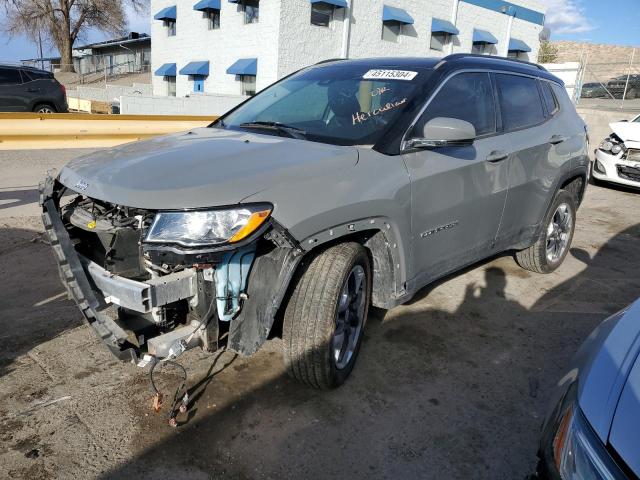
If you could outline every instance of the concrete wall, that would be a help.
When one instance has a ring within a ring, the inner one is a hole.
[[[123,95],[142,95],[147,96],[152,95],[152,87],[148,84],[143,84],[135,83],[131,86],[109,85],[106,88],[92,87],[80,85],[74,90],[70,90],[66,93],[70,97],[107,102],[113,101]]]
[[[205,92],[238,95],[242,93],[240,80],[234,75],[227,74],[226,70],[240,58],[258,58],[257,90],[259,90],[276,81],[278,77],[277,66],[277,51],[280,21],[280,0],[269,0],[261,2],[259,23],[244,25],[244,15],[237,4],[222,0],[221,11],[220,29],[210,31],[202,12],[193,10],[194,0],[151,0],[152,73],[165,63],[176,63],[178,71],[191,61],[209,61],[209,75],[205,81]],[[163,8],[177,4],[177,21],[176,36],[169,37],[162,21],[153,20],[153,15]],[[188,76],[177,74],[176,96],[182,97],[193,92],[193,83]],[[164,77],[153,76],[153,91],[155,95],[167,95],[167,89]]]
[[[244,96],[222,95],[209,94],[184,97],[143,96],[135,95],[124,95],[120,97],[120,108],[121,114],[168,115],[190,115],[217,116],[223,114],[248,98]]]

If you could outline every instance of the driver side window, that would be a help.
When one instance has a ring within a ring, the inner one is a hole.
[[[421,137],[425,124],[436,117],[447,117],[467,121],[475,127],[477,136],[491,134],[496,132],[496,111],[492,86],[489,74],[480,72],[470,72],[456,75],[449,79],[433,99],[417,123],[411,137]]]

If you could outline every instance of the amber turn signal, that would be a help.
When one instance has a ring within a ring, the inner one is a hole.
[[[229,239],[229,243],[235,243],[240,241],[244,239],[250,235],[258,229],[268,218],[271,212],[270,210],[261,210],[263,211],[254,212],[250,217],[245,225]]]

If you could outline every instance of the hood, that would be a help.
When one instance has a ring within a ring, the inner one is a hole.
[[[636,122],[617,122],[609,124],[612,130],[622,141],[624,141],[628,148],[640,148],[640,123]],[[628,143],[631,143],[635,145],[629,145]]]
[[[640,431],[640,360],[636,359],[635,364],[630,373],[619,400],[611,429],[609,440],[612,446],[632,471],[638,476],[640,476],[640,454],[638,448],[638,434]]]
[[[635,389],[636,415],[640,415],[640,410],[637,406],[640,382],[640,367],[635,366],[640,350],[640,299],[626,309],[604,321],[590,336],[577,354],[578,376],[578,401],[581,409],[598,436],[606,444],[615,418],[620,412],[616,410],[623,391],[626,387],[632,369],[636,371],[635,388],[632,384],[631,389]],[[640,429],[640,420],[636,418],[636,426]]]
[[[358,162],[357,148],[330,145],[282,137],[210,128],[202,128],[186,132],[128,144],[112,149],[101,151],[73,160],[62,169],[59,179],[61,183],[73,190],[93,198],[126,206],[150,209],[176,209],[210,207],[237,204],[247,197],[267,188],[276,188],[280,184],[291,184],[310,177],[351,168]]]

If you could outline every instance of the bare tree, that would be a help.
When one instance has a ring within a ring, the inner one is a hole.
[[[73,63],[72,52],[74,44],[78,38],[88,30],[93,29],[113,34],[124,34],[126,27],[126,11],[128,5],[138,12],[145,10],[149,0],[1,0],[5,2],[6,17],[4,29],[11,37],[24,34],[32,38],[40,32],[57,48],[61,56],[61,71],[73,71]]]

